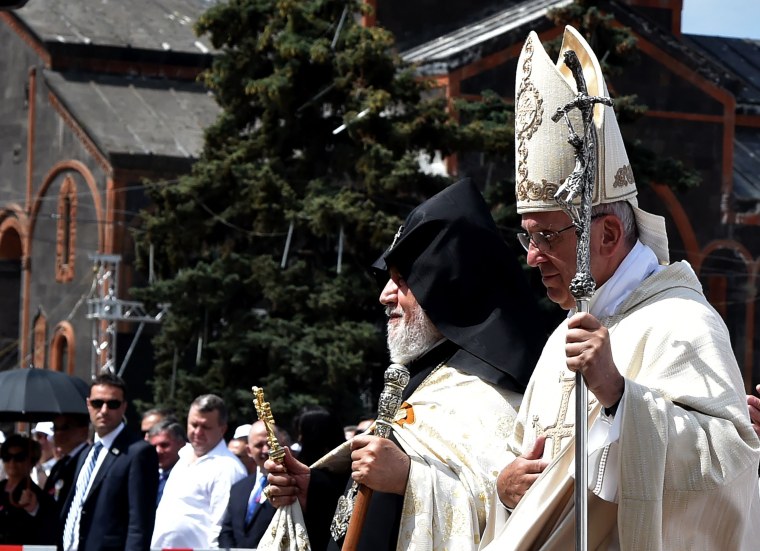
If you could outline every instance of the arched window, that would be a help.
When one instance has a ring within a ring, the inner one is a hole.
[[[67,282],[73,280],[74,274],[77,199],[76,185],[72,176],[67,176],[61,186],[58,201],[58,214],[56,254],[56,281],[61,282]]]
[[[74,331],[72,326],[68,321],[57,323],[51,343],[50,358],[50,370],[61,371],[70,374],[74,373],[75,348]]]
[[[46,368],[46,354],[47,320],[45,315],[40,309],[34,319],[33,328],[33,366],[37,368]]]

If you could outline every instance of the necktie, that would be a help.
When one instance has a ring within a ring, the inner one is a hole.
[[[98,441],[93,447],[76,481],[76,490],[66,520],[64,531],[64,551],[69,550],[74,544],[75,531],[78,527],[81,514],[82,505],[84,501],[88,487],[96,465],[99,454],[103,446],[102,442]]]
[[[261,501],[262,490],[267,484],[267,479],[266,475],[262,475],[257,481],[249,497],[247,510],[245,520],[245,524],[248,525],[252,519]]]
[[[160,502],[165,485],[170,472],[170,470],[159,469],[159,479],[156,506]]]

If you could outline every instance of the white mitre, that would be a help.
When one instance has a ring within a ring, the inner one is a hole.
[[[559,187],[575,168],[576,160],[574,147],[568,141],[569,130],[563,118],[556,123],[551,118],[553,114],[576,98],[577,88],[573,75],[564,62],[564,52],[574,50],[579,60],[590,96],[610,97],[596,56],[586,41],[574,28],[566,26],[559,57],[556,65],[548,56],[535,32],[530,33],[523,47],[518,61],[515,97],[516,190],[517,212],[523,213],[562,210],[553,197]],[[630,204],[634,213],[640,241],[652,249],[661,264],[669,264],[668,243],[664,218],[638,209],[636,184],[617,121],[612,107],[596,103],[593,120],[596,133],[597,158],[592,205],[625,200]],[[574,109],[567,114],[574,128],[582,137],[583,127],[580,110]]]

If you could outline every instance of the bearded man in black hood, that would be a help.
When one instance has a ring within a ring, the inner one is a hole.
[[[403,403],[396,415],[390,439],[369,435],[357,436],[309,468],[288,455],[282,465],[267,461],[270,485],[269,498],[280,510],[261,545],[265,549],[339,549],[342,543],[329,535],[332,513],[347,476],[373,490],[357,549],[390,551],[417,548],[476,550],[485,526],[501,454],[511,433],[520,398],[544,341],[536,320],[537,310],[515,254],[501,238],[479,190],[467,180],[453,184],[412,211],[389,248],[372,268],[388,280],[379,297],[388,315],[388,344],[391,362],[407,365],[411,378],[402,395]]]

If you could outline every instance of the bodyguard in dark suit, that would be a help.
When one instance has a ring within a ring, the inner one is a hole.
[[[234,484],[231,489],[229,502],[223,518],[222,526],[219,537],[219,548],[256,548],[274,515],[276,510],[266,498],[262,490],[266,485],[266,471],[263,466],[269,456],[266,426],[262,421],[258,421],[252,425],[248,435],[248,453],[253,459],[257,467],[255,472]]]
[[[110,550],[149,551],[155,516],[155,507],[158,479],[158,462],[155,449],[140,436],[127,429],[122,421],[126,408],[126,385],[120,377],[107,373],[97,377],[92,383],[87,403],[91,421],[95,429],[95,442],[79,459],[75,488],[69,494],[61,516],[63,531],[62,547],[64,551],[101,551]]]
[[[60,459],[54,464],[42,490],[54,498],[59,514],[75,481],[79,459],[90,448],[87,441],[89,430],[89,417],[85,415],[75,415],[63,414],[55,417],[53,421],[54,441],[55,450]]]

